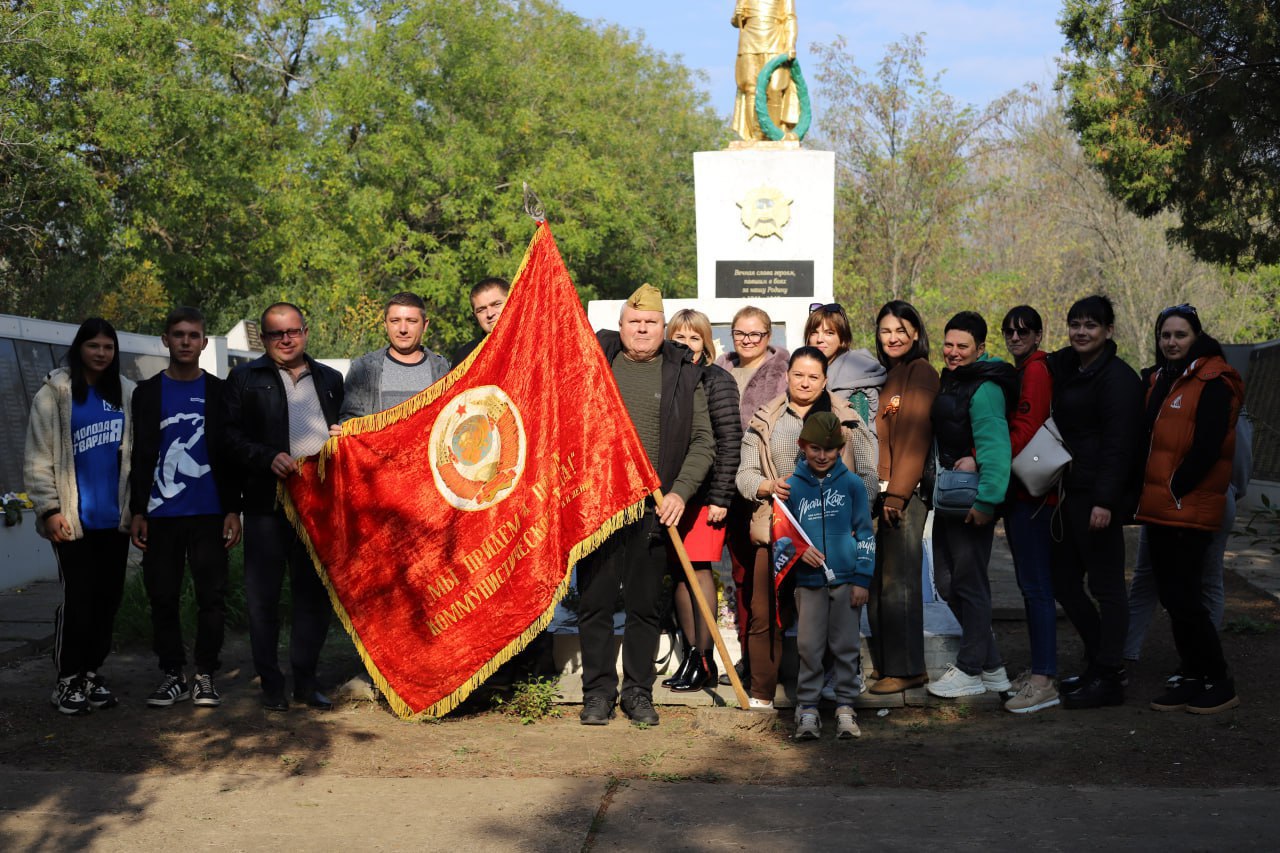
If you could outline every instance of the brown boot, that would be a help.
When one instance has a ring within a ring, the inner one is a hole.
[[[902,692],[908,689],[924,686],[928,681],[927,673],[913,676],[901,677],[891,676],[878,680],[870,687],[869,692],[873,694],[882,695]]]

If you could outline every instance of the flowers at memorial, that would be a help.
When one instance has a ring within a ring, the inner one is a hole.
[[[0,503],[3,507],[4,515],[4,523],[6,527],[11,527],[21,522],[22,518],[22,510],[33,508],[33,504],[25,492],[9,492],[0,497]]]

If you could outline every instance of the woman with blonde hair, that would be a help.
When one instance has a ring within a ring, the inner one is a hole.
[[[737,384],[740,400],[739,408],[741,428],[744,432],[753,415],[761,408],[785,392],[788,386],[789,352],[784,348],[771,345],[772,322],[766,311],[748,304],[737,311],[732,319],[731,330],[734,351],[720,355],[715,364],[731,374]],[[754,556],[749,530],[754,503],[739,495],[730,509],[727,527],[728,547],[732,563],[732,574],[735,587],[735,615],[738,637],[744,655],[736,666],[743,681],[749,680],[749,659],[747,649],[747,633],[748,613],[744,591]],[[720,678],[721,684],[729,684],[728,674]]]
[[[703,383],[716,444],[716,458],[710,475],[684,514],[679,530],[691,549],[697,543],[698,551],[691,551],[696,577],[704,597],[715,611],[717,598],[711,563],[722,552],[725,535],[725,521],[734,496],[742,433],[737,385],[729,373],[711,363],[715,355],[715,346],[708,317],[690,308],[675,313],[667,323],[666,337],[689,348],[693,352],[695,364],[704,366]],[[718,679],[711,634],[716,626],[707,624],[695,610],[684,569],[677,568],[673,573],[676,582],[674,595],[677,618],[684,638],[684,657],[680,667],[663,685],[677,691],[697,691]]]

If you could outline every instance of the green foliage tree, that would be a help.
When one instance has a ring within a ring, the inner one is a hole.
[[[317,354],[350,356],[379,342],[381,303],[399,289],[420,292],[431,306],[431,345],[443,349],[474,334],[465,296],[471,283],[489,274],[512,276],[533,228],[522,212],[521,183],[527,180],[540,194],[583,297],[621,296],[646,279],[676,296],[693,293],[695,264],[691,151],[718,146],[726,133],[691,71],[619,29],[588,24],[549,0],[402,0],[357,4],[342,0],[304,0],[290,4],[50,0],[26,0],[0,10],[0,63],[9,86],[0,116],[0,310],[66,320],[104,311],[127,327],[146,332],[174,301],[201,305],[217,330],[256,315],[265,302],[289,298],[309,309]]]
[[[1175,210],[1179,218],[1167,223],[1169,232],[1204,260],[1241,267],[1280,262],[1280,51],[1280,25],[1275,2],[1261,0],[1066,0],[1061,25],[1074,58],[1066,63],[1059,83],[1068,94],[1067,113],[1091,164],[1105,177],[1108,189],[1140,216]]]
[[[837,160],[837,209],[838,295],[867,314],[888,298],[917,299],[945,277],[946,255],[962,233],[965,213],[993,187],[972,166],[1006,145],[1000,133],[1000,120],[1015,99],[1013,93],[981,109],[960,104],[942,89],[940,76],[929,76],[924,68],[924,37],[918,33],[889,46],[873,77],[858,67],[843,38],[817,48],[822,69],[818,74],[826,104],[819,126],[821,139],[834,150]]]

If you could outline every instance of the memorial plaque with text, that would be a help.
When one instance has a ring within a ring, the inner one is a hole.
[[[729,298],[812,297],[814,293],[814,261],[796,260],[774,261],[718,261],[716,263],[716,298]]]

